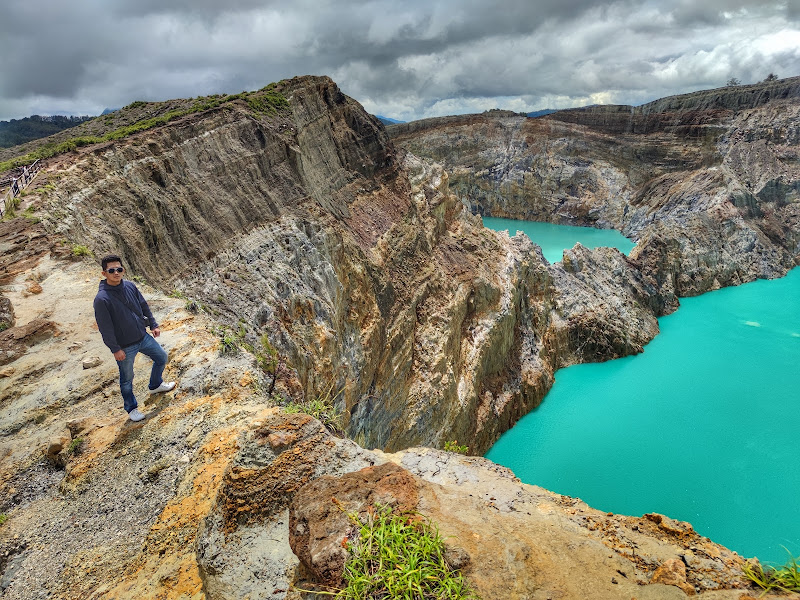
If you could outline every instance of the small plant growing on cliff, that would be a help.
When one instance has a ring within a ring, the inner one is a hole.
[[[290,402],[283,407],[285,412],[290,413],[295,413],[302,412],[311,416],[318,420],[331,432],[341,435],[342,431],[342,414],[336,409],[335,404],[336,399],[343,393],[344,387],[333,393],[335,382],[332,381],[328,387],[320,394],[315,398],[300,402]]]
[[[67,449],[67,452],[70,456],[80,454],[83,447],[85,441],[83,437],[77,437],[71,441]]]
[[[458,600],[477,600],[478,596],[469,587],[459,572],[448,565],[445,559],[445,545],[435,525],[422,519],[416,514],[394,514],[388,507],[380,506],[368,510],[366,518],[362,521],[357,514],[349,513],[349,517],[358,530],[358,537],[354,543],[348,544],[349,558],[345,566],[343,576],[346,587],[336,594],[335,598],[343,600],[367,600],[391,598]]]
[[[75,257],[91,256],[92,254],[91,250],[85,245],[74,244],[71,249],[72,256]]]
[[[462,454],[467,454],[469,447],[465,445],[458,445],[457,439],[453,441],[446,441],[444,445],[444,450],[450,452]]]
[[[800,593],[800,561],[790,554],[788,562],[784,566],[778,567],[767,566],[765,569],[759,562],[746,562],[743,568],[743,572],[745,577],[763,589],[765,593],[774,590],[780,590],[786,592],[791,592]]]
[[[0,514],[0,526],[1,526],[7,521],[8,517],[7,515],[3,513],[4,514]]]
[[[261,336],[260,342],[261,346],[255,353],[258,365],[265,374],[271,376],[271,382],[266,394],[271,395],[274,391],[282,358],[275,347],[270,342],[266,333]]]
[[[238,350],[237,339],[235,335],[229,332],[222,331],[220,335],[220,347],[219,352],[221,355],[230,354],[235,354]]]

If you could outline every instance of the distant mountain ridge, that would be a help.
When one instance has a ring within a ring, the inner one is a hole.
[[[379,115],[373,115],[380,121],[385,125],[389,125],[405,123],[405,121],[398,120],[383,116]]]
[[[0,121],[0,147],[9,148],[33,140],[49,136],[66,129],[74,127],[95,117],[89,116],[47,116],[33,115],[19,120]]]
[[[550,115],[558,111],[560,109],[543,109],[536,111],[528,112],[526,116],[533,118]]]

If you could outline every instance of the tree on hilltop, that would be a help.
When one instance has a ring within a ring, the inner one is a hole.
[[[730,87],[737,86],[741,85],[741,81],[737,78],[733,77],[727,81],[726,86]]]
[[[764,80],[764,82],[769,82],[778,80],[778,76],[775,74],[774,73],[770,73]]]

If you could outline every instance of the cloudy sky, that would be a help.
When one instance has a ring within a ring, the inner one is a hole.
[[[751,84],[775,72],[780,78],[800,75],[800,0],[139,0],[14,0],[4,5],[0,29],[0,121],[36,114],[99,114],[105,107],[120,107],[136,100],[158,100],[257,89],[273,81],[304,74],[328,75],[370,112],[404,120],[501,108],[522,111],[600,103],[638,104],[667,95],[722,86],[732,77]]]

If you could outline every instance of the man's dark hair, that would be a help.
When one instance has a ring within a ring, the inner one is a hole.
[[[118,255],[110,254],[103,257],[101,261],[102,266],[102,270],[105,271],[108,264],[114,262],[119,262],[122,266],[122,260]]]

